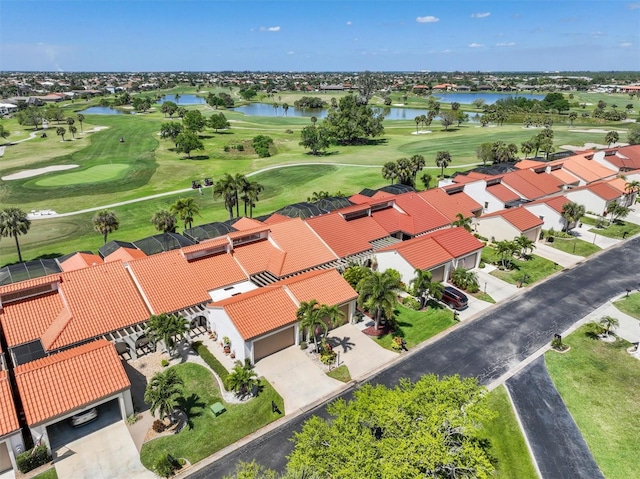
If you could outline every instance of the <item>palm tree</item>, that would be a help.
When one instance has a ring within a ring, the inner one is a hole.
[[[419,125],[420,124],[422,120],[421,116],[416,116],[414,119],[414,120],[416,124],[416,133],[418,133],[418,129]]]
[[[64,137],[66,133],[66,129],[62,127],[58,127],[56,130],[56,134],[62,138],[62,141],[64,141]]]
[[[416,276],[412,281],[414,295],[419,298],[421,310],[425,305],[429,296],[437,300],[441,300],[444,287],[441,283],[432,281],[432,276],[431,272],[426,270],[416,269],[415,272]]]
[[[161,209],[153,214],[151,218],[151,222],[154,226],[156,230],[165,233],[175,233],[176,229],[176,222],[177,220],[176,215],[165,209]]]
[[[79,113],[77,116],[77,118],[80,124],[81,128],[81,132],[83,133],[83,122],[85,118],[84,115]]]
[[[535,242],[524,235],[520,235],[514,239],[514,243],[516,244],[520,251],[520,257],[523,258],[527,255],[527,251],[532,251],[536,247]]]
[[[461,267],[457,267],[453,272],[451,276],[451,282],[456,286],[462,289],[467,290],[477,290],[478,286],[478,277],[476,273],[472,271],[467,270]]]
[[[153,415],[158,410],[161,419],[169,417],[177,405],[178,401],[182,394],[184,383],[182,379],[178,376],[175,369],[171,368],[163,372],[156,373],[147,384],[144,395],[144,401],[150,405],[150,410]]]
[[[249,182],[244,175],[237,173],[233,178],[234,191],[235,199],[236,213],[236,217],[239,217],[239,209],[240,195],[242,191],[248,189]],[[245,217],[246,215],[246,207],[245,209]]]
[[[179,198],[174,204],[169,207],[169,212],[177,216],[184,224],[184,229],[191,228],[195,215],[199,215],[199,206],[193,198]]]
[[[410,163],[413,175],[413,180],[414,186],[417,176],[418,172],[422,170],[425,167],[426,163],[424,156],[417,154],[411,157],[409,161]]]
[[[279,104],[277,103],[273,103],[273,107],[275,111],[275,115],[277,116],[277,112],[279,107]]]
[[[182,315],[162,313],[158,315],[151,315],[147,321],[147,328],[145,333],[151,342],[155,345],[162,342],[166,351],[171,355],[175,344],[175,337],[184,338],[190,329],[189,322]]]
[[[640,189],[640,181],[636,180],[632,180],[634,181],[626,182],[625,187],[625,191],[627,194],[627,196],[631,197],[635,194],[637,194]],[[633,197],[629,202],[631,204],[635,202]]]
[[[496,243],[496,249],[498,254],[501,258],[501,262],[504,269],[507,269],[508,264],[510,264],[513,256],[518,248],[518,246],[512,241],[503,240]]]
[[[119,221],[116,215],[113,211],[105,209],[97,212],[92,219],[94,230],[102,234],[104,239],[104,245],[107,241],[108,234],[118,230],[119,226]]]
[[[451,161],[451,157],[449,152],[447,151],[438,151],[436,155],[436,165],[441,168],[441,176],[444,177],[444,169],[448,166]]]
[[[19,258],[19,262],[23,262],[18,237],[20,235],[25,234],[30,230],[31,223],[25,212],[18,208],[11,207],[0,210],[0,237],[14,237]]]
[[[533,152],[534,148],[534,144],[530,141],[526,141],[521,144],[521,148],[520,149],[524,155],[525,160],[529,154]]]
[[[242,195],[241,198],[244,203],[244,215],[247,216],[247,204],[249,207],[249,218],[250,216],[252,219],[253,209],[256,205],[256,202],[259,201],[259,197],[260,193],[264,190],[264,186],[263,186],[257,182],[253,181],[247,183],[246,187],[242,190],[241,191]]]
[[[393,162],[386,162],[382,168],[382,175],[385,180],[391,181],[391,183],[395,183],[395,181],[398,176],[398,168],[397,163]]]
[[[400,282],[393,276],[386,272],[378,272],[376,271],[364,277],[356,286],[356,290],[359,294],[358,303],[374,315],[375,328],[378,329],[383,315],[388,319],[392,319],[397,302],[396,290],[400,287]]]
[[[426,173],[425,173],[421,175],[421,180],[426,190],[427,190],[431,187],[430,186],[432,180],[432,176],[430,174]]]
[[[69,126],[69,131],[72,135],[72,138],[75,139],[75,135],[77,132],[77,127],[73,126],[75,125],[70,125],[72,126]]]
[[[227,173],[224,177],[216,182],[213,188],[213,198],[222,198],[225,206],[229,213],[229,219],[233,219],[233,209],[236,204],[236,189],[234,177]]]
[[[456,216],[457,219],[450,224],[454,227],[461,227],[465,229],[466,231],[471,232],[472,230],[471,226],[472,222],[472,221],[471,217],[466,217],[461,213],[457,213]]]
[[[329,329],[327,325],[318,314],[321,308],[317,300],[312,299],[307,302],[301,302],[296,313],[296,317],[301,329],[306,332],[305,337],[308,342],[311,336],[312,338],[317,352],[317,336],[316,332],[319,328],[325,331]]]
[[[178,93],[177,92],[174,96],[174,97],[176,104],[178,104],[181,97],[182,96]]]
[[[572,229],[579,220],[584,216],[585,212],[585,206],[578,204],[574,202],[568,202],[562,206],[562,210],[561,215],[565,222],[565,226],[563,231],[568,232]]]
[[[615,318],[611,316],[604,316],[600,319],[599,323],[602,327],[604,330],[605,337],[608,337],[611,330],[615,330],[619,325],[619,321]]]
[[[232,370],[226,380],[226,384],[228,388],[234,391],[239,398],[245,397],[250,392],[254,385],[258,385],[259,381],[257,375],[253,368],[238,362]]]
[[[283,112],[284,110],[284,115],[287,116],[287,114],[289,107],[288,102],[287,104],[286,102],[282,104]]]
[[[619,134],[615,131],[609,131],[605,136],[605,142],[607,143],[608,147],[610,147],[612,143],[616,143],[619,139]]]

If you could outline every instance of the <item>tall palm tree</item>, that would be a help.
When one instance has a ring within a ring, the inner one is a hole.
[[[413,182],[415,186],[415,184],[418,172],[422,170],[426,164],[425,157],[419,154],[415,154],[409,159],[413,175]]]
[[[501,258],[501,262],[504,269],[511,264],[511,260],[516,252],[519,248],[514,241],[503,240],[496,243],[496,249],[498,254]]]
[[[433,282],[431,272],[426,270],[416,269],[415,272],[416,276],[412,281],[414,295],[419,298],[421,310],[425,305],[428,297],[432,297],[437,300],[441,299],[444,288],[441,282]]]
[[[187,319],[177,314],[170,314],[162,313],[158,315],[151,315],[147,321],[145,333],[151,342],[155,345],[162,342],[167,352],[171,355],[176,343],[176,338],[184,338],[191,328]]]
[[[359,294],[358,301],[360,305],[366,308],[369,312],[373,313],[375,324],[375,328],[378,329],[383,315],[388,319],[392,319],[394,314],[394,310],[397,304],[397,300],[396,291],[400,285],[398,280],[394,277],[386,272],[376,272],[366,275],[355,287]]]
[[[252,368],[238,362],[234,367],[225,381],[227,386],[236,393],[237,396],[241,398],[247,395],[255,385],[259,383],[256,372]]]
[[[184,229],[191,228],[195,215],[199,215],[199,206],[193,198],[179,198],[174,204],[169,207],[169,212],[177,216],[184,224]]]
[[[447,151],[438,151],[436,155],[436,157],[435,161],[437,166],[442,168],[441,169],[441,176],[444,177],[444,169],[448,166],[451,161],[451,157],[449,152]]]
[[[234,191],[235,199],[236,213],[236,217],[239,217],[239,210],[240,196],[242,191],[248,189],[249,182],[245,176],[241,174],[237,173],[233,178]],[[245,217],[246,215],[246,206],[245,208]]]
[[[144,401],[150,405],[150,410],[153,415],[158,410],[161,419],[170,416],[177,405],[183,391],[184,382],[177,374],[175,369],[171,368],[165,371],[156,373],[147,384],[144,395]]]
[[[416,133],[418,133],[418,129],[419,125],[421,122],[422,121],[421,116],[416,116],[414,119],[414,120],[416,124]]]
[[[23,261],[19,244],[18,237],[20,235],[26,234],[30,229],[31,223],[25,212],[18,208],[11,207],[0,210],[0,237],[13,237],[15,241],[19,259],[19,263]]]
[[[176,223],[177,219],[175,214],[165,209],[161,209],[154,213],[151,218],[151,222],[154,226],[156,230],[165,233],[175,233],[176,229]]]
[[[608,147],[610,147],[612,143],[616,143],[619,139],[619,134],[614,130],[608,132],[605,136],[605,142],[607,143]]]
[[[466,231],[471,232],[472,230],[471,226],[472,222],[472,221],[471,217],[466,217],[461,213],[457,213],[456,216],[457,219],[450,224],[454,227],[461,227],[465,229]]]
[[[73,126],[75,125],[70,125],[72,126],[69,126],[69,131],[72,135],[72,138],[75,139],[75,135],[77,132],[77,127]]]
[[[83,114],[79,113],[77,116],[79,122],[81,127],[81,131],[83,134],[83,122],[85,118]]]
[[[249,206],[249,217],[252,218],[253,210],[259,198],[260,193],[264,190],[264,186],[255,181],[251,181],[246,183],[246,187],[243,183],[243,188],[241,191],[241,198],[244,203],[244,215],[247,216],[247,206]]]
[[[393,162],[386,162],[382,168],[382,175],[385,180],[389,180],[393,184],[398,176],[398,170],[397,163]]]
[[[97,212],[92,219],[94,230],[102,234],[104,239],[104,245],[107,241],[108,234],[118,230],[119,226],[119,221],[116,215],[113,211],[105,209]]]
[[[213,198],[222,198],[225,206],[229,213],[229,219],[233,219],[233,210],[237,200],[235,181],[234,177],[227,173],[224,177],[216,182],[212,190],[213,194]]]
[[[431,187],[430,186],[432,180],[432,176],[430,174],[426,173],[425,173],[421,175],[421,180],[426,190],[427,190]]]
[[[585,213],[585,206],[578,204],[574,202],[568,202],[563,205],[561,215],[565,222],[565,226],[562,231],[569,232]]]
[[[284,116],[287,116],[287,114],[289,107],[288,102],[287,104],[286,102],[282,104],[282,107],[284,112]]]
[[[321,308],[319,303],[314,299],[307,302],[305,301],[301,302],[296,313],[297,320],[301,329],[306,332],[305,337],[308,342],[312,336],[316,351],[317,351],[317,337],[316,330],[319,328],[326,331],[329,327],[327,325],[318,314]]]
[[[626,182],[625,187],[625,191],[627,195],[628,199],[628,204],[632,204],[635,203],[635,196],[640,190],[640,181],[636,180]]]
[[[56,134],[62,138],[62,141],[64,141],[64,137],[66,133],[66,129],[62,127],[58,127],[56,130]]]

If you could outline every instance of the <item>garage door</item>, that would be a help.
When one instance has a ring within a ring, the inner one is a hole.
[[[478,253],[475,253],[471,255],[464,258],[459,261],[458,266],[466,269],[470,269],[474,267],[475,267],[476,262]]]
[[[12,465],[9,454],[7,444],[5,441],[0,444],[0,473],[8,470],[12,469]]]
[[[254,362],[259,360],[269,355],[286,348],[295,344],[294,333],[295,328],[291,327],[260,340],[254,341]]]
[[[432,270],[430,270],[432,275],[432,281],[436,282],[440,282],[444,281],[445,277],[445,265],[441,265],[443,266],[436,268]]]

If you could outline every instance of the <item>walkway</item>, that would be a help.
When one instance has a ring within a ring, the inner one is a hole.
[[[585,318],[585,322],[599,321],[604,316],[610,316],[617,319],[619,322],[619,326],[613,331],[615,335],[631,343],[636,343],[640,341],[640,321],[637,319],[624,313],[614,306],[614,302],[625,297],[626,293],[623,293],[609,301]]]
[[[484,268],[475,270],[478,275],[478,279],[481,291],[485,292],[490,296],[498,303],[508,299],[518,292],[519,289],[516,286],[506,282],[490,274],[496,267],[492,265],[486,264]]]
[[[506,385],[536,462],[542,479],[571,478],[597,479],[604,478],[579,430],[547,372],[543,355],[507,381]]]
[[[564,252],[542,242],[537,242],[533,253],[536,255],[554,262],[565,268],[571,267],[585,259],[584,257]],[[563,240],[555,240],[559,242]]]
[[[582,226],[579,225],[572,229],[572,233],[578,238],[596,245],[603,249],[606,249],[619,243],[622,240],[606,237],[589,231],[596,228],[593,225],[581,224]]]

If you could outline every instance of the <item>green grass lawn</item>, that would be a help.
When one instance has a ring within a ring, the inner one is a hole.
[[[614,302],[614,306],[624,313],[637,319],[640,320],[640,293],[631,294],[627,297],[622,298]]]
[[[483,429],[481,433],[481,437],[490,441],[491,445],[491,453],[496,460],[496,478],[503,479],[537,479],[537,474],[523,435],[504,386],[500,386],[488,394],[488,407],[497,413],[497,418],[483,422]]]
[[[81,171],[75,172],[38,177],[34,184],[41,187],[54,187],[103,182],[125,177],[127,172],[131,167],[130,165],[121,163],[97,165]]]
[[[589,242],[575,238],[573,239],[561,239],[555,238],[553,242],[546,242],[545,244],[566,253],[587,257],[601,250],[599,249],[601,248]]]
[[[551,351],[546,353],[545,358],[548,370],[553,381],[585,439],[596,461],[606,477],[610,479],[623,479],[637,476],[638,467],[638,451],[640,451],[640,396],[637,391],[640,380],[640,361],[630,356],[626,351],[630,344],[620,339],[613,344],[591,339],[585,334],[587,327],[583,326],[564,340],[572,348],[567,353],[561,354]]]
[[[474,297],[477,299],[493,304],[497,303],[496,302],[490,295],[482,291],[477,291],[479,292],[473,293],[465,292],[465,293]]]
[[[58,479],[57,470],[53,467],[53,468],[47,470],[33,477],[32,479]]]
[[[328,376],[343,382],[346,383],[352,380],[347,366],[343,364],[327,373]]]
[[[407,348],[413,347],[443,331],[450,327],[456,323],[453,319],[453,313],[448,309],[441,305],[430,302],[428,307],[421,311],[417,311],[409,309],[401,305],[397,306],[395,315],[398,328],[394,334],[386,335],[375,339],[379,344],[387,349],[392,350],[391,344],[393,340],[393,336],[399,336],[405,339]]]
[[[151,469],[156,460],[164,455],[169,454],[177,458],[183,457],[195,463],[281,417],[272,412],[271,404],[273,400],[283,412],[284,410],[283,400],[265,379],[261,381],[262,389],[258,396],[243,404],[227,404],[221,398],[216,382],[206,367],[190,363],[173,366],[184,382],[184,403],[182,407],[186,410],[192,422],[192,427],[188,427],[179,433],[166,436],[144,443],[141,452],[141,461],[146,467]],[[224,402],[227,411],[216,418],[208,407],[218,401]]]
[[[631,237],[639,233],[640,233],[640,225],[622,220],[618,220],[611,224],[606,223],[607,225],[603,228],[593,228],[588,231],[611,238],[622,239],[626,231],[626,237]],[[585,224],[593,225],[597,225],[597,220],[590,217],[583,217],[581,221]]]
[[[511,284],[516,284],[524,280],[525,274],[527,277],[525,284],[532,284],[562,269],[562,266],[556,265],[551,261],[535,255],[530,255],[528,260],[512,259],[513,268],[505,270],[499,269],[494,270],[490,274],[502,280]],[[501,266],[500,259],[492,247],[488,246],[483,249],[482,256],[484,262]]]

